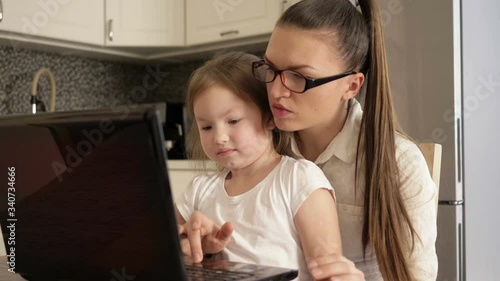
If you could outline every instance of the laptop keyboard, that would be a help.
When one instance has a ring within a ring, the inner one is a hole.
[[[186,270],[189,280],[194,281],[205,281],[203,280],[223,281],[240,280],[252,277],[254,275],[250,273],[232,271],[212,269],[208,269],[200,267],[192,266],[186,266]]]

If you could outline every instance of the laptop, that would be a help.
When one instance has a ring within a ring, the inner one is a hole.
[[[149,106],[132,106],[123,110],[112,109],[72,112],[44,113],[26,116],[5,116],[0,118],[0,221],[4,244],[8,257],[8,270],[29,280],[114,281],[170,280],[290,280],[297,277],[297,270],[220,261],[207,260],[201,264],[187,264],[181,252],[173,201],[167,171],[167,165],[163,134],[157,110]]]

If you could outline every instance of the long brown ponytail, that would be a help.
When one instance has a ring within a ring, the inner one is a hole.
[[[409,253],[404,250],[414,243],[416,235],[403,202],[400,190],[401,186],[395,152],[395,134],[400,130],[393,112],[385,49],[379,12],[374,0],[359,0],[361,13],[347,0],[303,0],[286,11],[277,23],[278,26],[293,26],[317,32],[330,38],[332,42],[338,42],[335,46],[342,57],[348,70],[353,69],[364,72],[367,76],[364,110],[358,144],[356,166],[356,178],[364,175],[359,175],[360,165],[364,165],[365,170],[364,203],[364,221],[362,239],[364,249],[370,246],[376,254],[380,270],[385,280],[398,281],[410,281],[414,279],[411,275],[407,261]]]
[[[371,38],[368,56],[368,75],[362,124],[362,136],[364,145],[365,171],[365,219],[363,229],[363,246],[372,245],[376,254],[380,270],[385,280],[413,280],[408,267],[407,260],[408,254],[402,250],[408,247],[407,235],[409,227],[413,244],[415,233],[402,199],[400,188],[400,181],[395,152],[395,133],[400,130],[395,117],[392,104],[390,86],[383,33],[378,9],[374,6],[373,0],[360,0],[360,7],[370,29]]]

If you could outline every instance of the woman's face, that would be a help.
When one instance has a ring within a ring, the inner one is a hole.
[[[276,126],[284,131],[297,131],[316,127],[320,128],[336,122],[340,112],[345,109],[345,93],[349,88],[349,76],[308,90],[301,94],[293,92],[284,87],[278,75],[274,81],[267,84],[268,97],[273,113]],[[332,40],[318,32],[314,32],[294,27],[276,27],[271,36],[265,55],[265,60],[279,70],[290,69],[295,71],[310,79],[327,77],[347,71],[336,50],[331,46]]]

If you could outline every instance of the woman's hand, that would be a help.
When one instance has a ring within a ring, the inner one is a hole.
[[[203,253],[208,254],[221,252],[230,241],[233,230],[233,225],[229,222],[224,223],[221,227],[217,226],[214,222],[198,211],[194,211],[189,220],[185,223],[178,226],[181,239],[181,245],[183,254],[192,258],[193,262],[198,263],[203,260]]]
[[[345,281],[365,281],[363,272],[356,268],[353,262],[343,256],[339,254],[332,254],[312,259],[308,264],[308,268],[314,279],[315,280]]]

